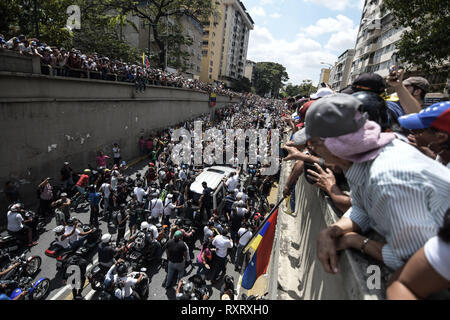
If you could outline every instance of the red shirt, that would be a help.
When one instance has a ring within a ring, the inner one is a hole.
[[[88,185],[89,180],[89,176],[85,174],[82,174],[76,185],[80,187],[84,187]]]

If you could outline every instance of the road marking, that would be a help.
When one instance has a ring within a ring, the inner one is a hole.
[[[243,277],[242,273],[239,278],[238,284],[237,287],[237,295],[236,299],[239,299],[240,292],[241,286],[241,282]]]

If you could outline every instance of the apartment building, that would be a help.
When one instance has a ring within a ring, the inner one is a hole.
[[[395,43],[399,41],[404,30],[402,27],[394,27],[393,15],[384,7],[383,0],[366,0],[364,6],[355,48],[355,53],[351,69],[350,83],[357,78],[360,74],[368,72],[374,72],[384,77],[389,74],[389,68],[394,62]]]
[[[253,84],[253,71],[256,64],[257,63],[250,60],[247,60],[246,63],[245,71],[244,76],[250,80]]]
[[[338,91],[342,90],[348,86],[349,82],[351,69],[355,53],[355,49],[348,49],[339,56],[337,61],[331,71],[330,76],[329,83],[333,90]]]
[[[208,22],[203,23],[202,62],[201,74],[200,77],[201,81],[211,83],[218,81],[231,85],[232,80],[244,77],[245,73],[248,44],[250,32],[253,28],[254,22],[251,18],[242,2],[238,0],[216,0],[215,4],[219,13],[212,16]]]
[[[330,76],[331,70],[332,69],[326,68],[322,68],[321,70],[321,74],[320,74],[318,87],[320,87],[320,84],[323,83],[329,83]]]

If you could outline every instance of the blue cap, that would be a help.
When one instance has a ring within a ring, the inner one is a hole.
[[[399,123],[403,127],[410,130],[430,128],[431,127],[436,127],[437,129],[441,129],[441,117],[449,112],[445,112],[450,109],[450,101],[436,103],[422,110],[418,113],[413,114],[409,114],[398,118]]]

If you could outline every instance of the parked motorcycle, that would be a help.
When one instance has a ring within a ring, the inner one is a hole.
[[[14,280],[18,281],[20,278],[27,277],[34,277],[40,268],[42,262],[42,258],[38,256],[31,256],[27,258],[25,254],[19,256],[12,259],[9,254],[2,252],[2,256],[3,254],[9,261],[8,267],[4,268],[5,270],[11,265],[18,263],[19,265],[10,271],[1,278],[1,280]]]
[[[138,279],[143,274],[143,278],[140,283],[136,285],[133,289],[138,295],[140,300],[147,300],[149,296],[149,283],[150,283],[148,275],[146,274],[146,270],[147,269],[143,268],[139,271],[135,271],[128,274],[127,277]],[[109,288],[103,288],[99,296],[99,300],[121,300],[115,296],[115,291],[117,288],[117,284],[115,284]]]
[[[27,294],[21,297],[19,300],[42,300],[46,297],[49,290],[50,284],[50,279],[43,277],[34,282],[33,282],[31,277],[25,277],[20,279],[17,283],[11,282],[7,285],[6,291],[9,292],[10,287],[15,284],[17,284],[16,288],[10,293],[10,299],[14,299],[18,296],[22,294],[23,290],[27,292]]]

